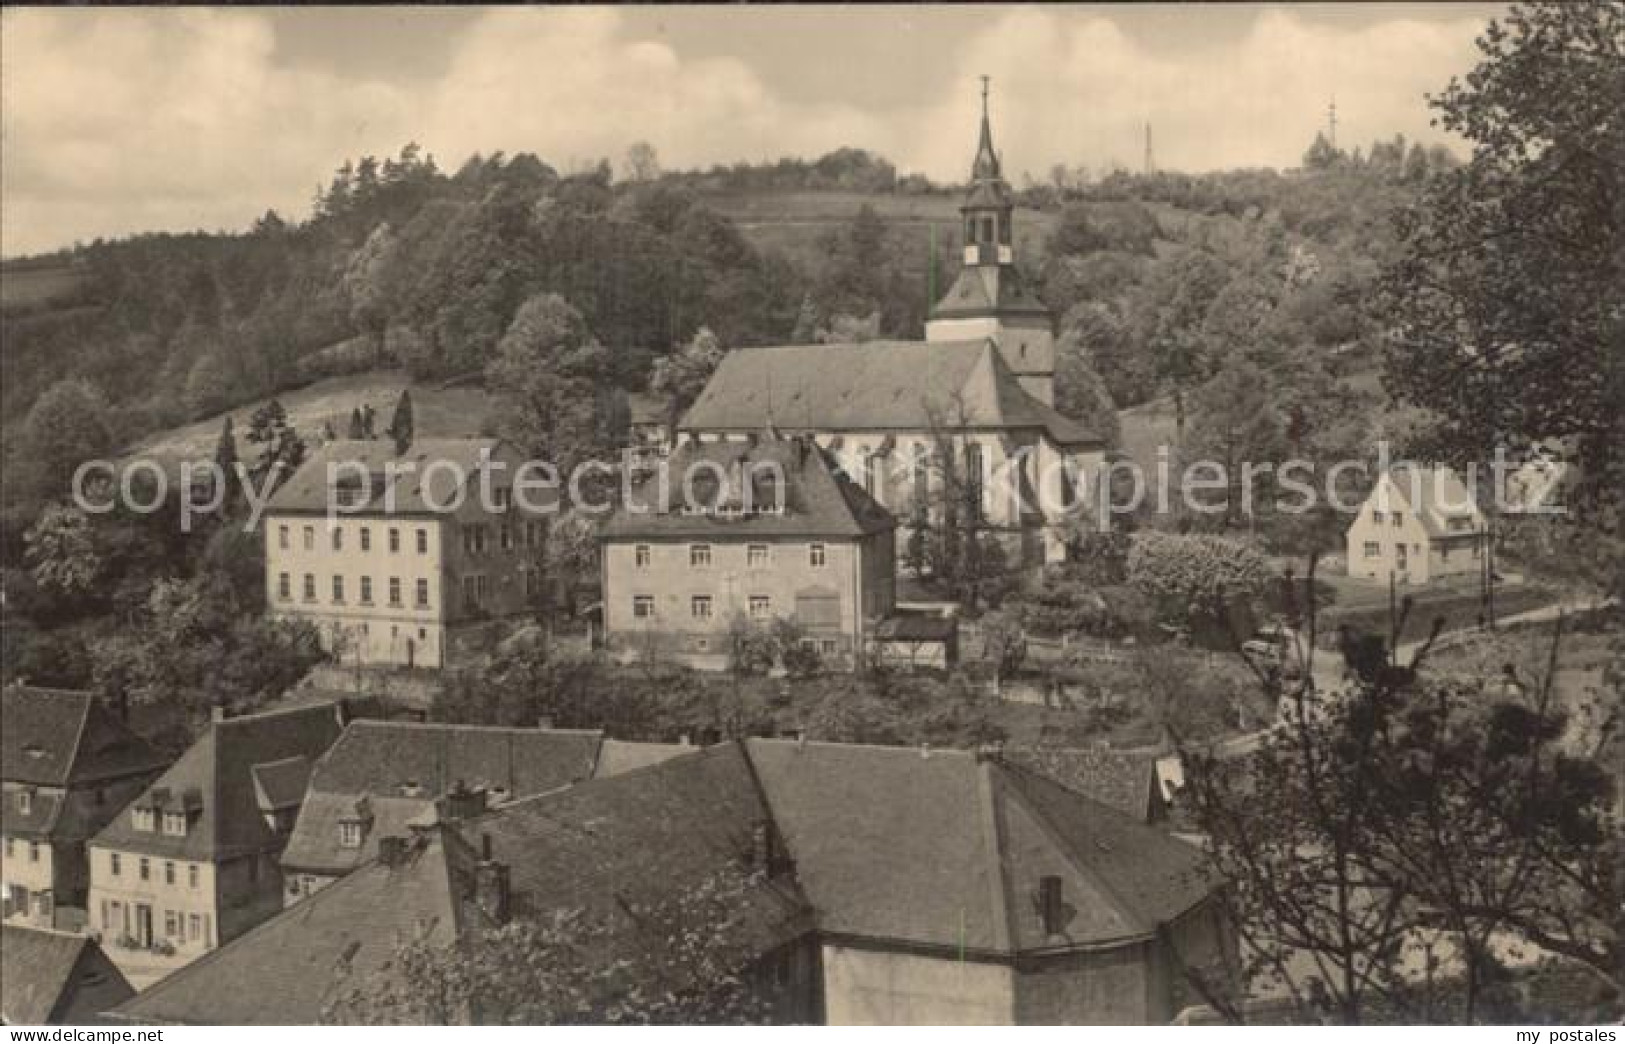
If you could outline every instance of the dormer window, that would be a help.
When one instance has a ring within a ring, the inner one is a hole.
[[[359,848],[362,842],[363,832],[363,824],[358,820],[342,820],[338,826],[340,846],[346,848]]]
[[[16,803],[19,813],[26,815],[31,814],[33,806],[33,792],[31,788],[24,788],[17,791],[16,796]]]
[[[187,832],[187,816],[182,812],[165,812],[162,817],[163,833],[171,836],[184,837]]]
[[[146,832],[154,832],[156,828],[156,817],[155,810],[150,807],[137,807],[132,810],[132,821],[135,830]]]

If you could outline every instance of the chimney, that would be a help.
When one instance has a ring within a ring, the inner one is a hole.
[[[1037,903],[1043,933],[1046,937],[1063,933],[1064,927],[1064,909],[1062,893],[1062,880],[1059,876],[1048,875],[1040,877]]]
[[[483,786],[471,789],[466,786],[463,780],[459,779],[453,785],[436,803],[439,818],[443,821],[455,821],[467,819],[480,815],[488,808],[487,791]]]
[[[481,859],[475,869],[475,901],[482,911],[496,924],[507,923],[510,911],[510,873],[507,864],[494,861],[491,837],[488,833],[481,833]]]
[[[922,760],[930,759],[931,751],[930,744],[927,742],[920,745],[920,756]]]
[[[218,703],[211,704],[210,715],[211,722],[221,722],[226,720],[228,716],[227,708],[224,703]]]
[[[685,731],[679,735],[678,742],[680,746],[687,747],[692,745],[692,739],[691,734]]]

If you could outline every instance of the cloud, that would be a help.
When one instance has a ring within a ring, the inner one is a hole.
[[[1403,132],[1411,140],[1448,140],[1430,126],[1424,93],[1441,90],[1451,74],[1471,68],[1482,21],[1472,16],[1449,22],[1394,20],[1356,28],[1313,26],[1287,10],[1266,9],[1234,46],[1215,46],[1173,57],[1139,44],[1105,16],[1034,10],[1013,12],[967,43],[952,64],[965,72],[939,106],[919,121],[928,132],[911,140],[897,157],[936,175],[964,177],[966,99],[975,98],[977,73],[993,75],[996,138],[1010,173],[1027,170],[1040,179],[1054,162],[1100,168],[1114,161],[1137,167],[1142,161],[1145,123],[1153,124],[1155,159],[1160,167],[1197,171],[1252,166],[1295,167],[1316,132],[1326,127],[1327,103],[1339,95],[1339,142],[1362,144]]]
[[[873,148],[908,169],[947,179],[963,178],[974,139],[978,73],[994,76],[996,136],[1010,172],[1041,176],[1053,164],[1139,163],[1144,122],[1154,123],[1159,165],[1197,170],[1246,165],[1293,166],[1324,119],[1325,100],[1337,91],[1345,142],[1395,134],[1434,140],[1420,96],[1473,64],[1477,18],[1446,22],[1383,21],[1352,29],[1311,25],[1289,11],[1264,10],[1235,46],[1152,52],[1103,14],[1067,9],[1007,10],[942,58],[958,74],[919,76],[932,99],[910,107],[870,108],[841,101],[794,101],[773,88],[773,70],[752,66],[761,56],[686,58],[662,42],[633,38],[622,15],[611,9],[492,8],[451,41],[443,73],[414,77],[356,76],[341,68],[292,67],[280,54],[270,19],[250,9],[14,9],[5,10],[0,41],[3,204],[0,249],[7,255],[147,229],[242,228],[267,207],[303,216],[314,190],[346,156],[392,153],[409,139],[420,142],[450,168],[474,151],[534,152],[557,166],[622,155],[633,141],[651,141],[668,167],[819,154],[842,144]],[[834,15],[829,40],[807,40],[807,46],[837,46],[846,18],[868,18],[855,10]]]

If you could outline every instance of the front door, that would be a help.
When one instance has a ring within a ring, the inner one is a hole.
[[[150,905],[137,903],[134,908],[135,918],[133,937],[137,947],[142,948],[150,948],[153,941],[153,922],[152,909]]]

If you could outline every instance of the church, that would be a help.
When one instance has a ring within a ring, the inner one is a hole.
[[[979,527],[996,537],[1015,565],[1028,566],[1065,557],[1058,529],[1063,511],[1097,474],[1107,447],[1100,436],[1054,409],[1055,335],[1053,314],[1026,285],[1014,261],[1014,201],[993,142],[984,87],[980,136],[962,212],[963,262],[957,278],[929,314],[924,341],[881,340],[855,344],[816,344],[742,349],[729,354],[677,426],[677,441],[751,440],[766,431],[812,437],[901,522],[898,533],[900,559],[914,519],[940,517],[950,484],[958,493],[952,499],[980,504]]]

